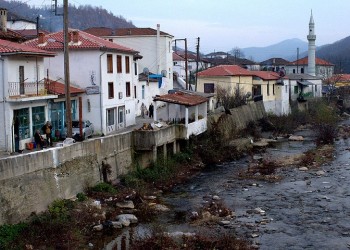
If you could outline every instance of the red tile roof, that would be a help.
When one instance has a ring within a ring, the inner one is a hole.
[[[1,29],[0,30],[0,39],[7,40],[15,42],[22,42],[26,40],[25,37],[13,30],[9,29],[5,32]]]
[[[350,82],[350,74],[334,74],[330,79],[331,81],[342,82]]]
[[[280,78],[279,74],[275,72],[269,71],[249,71],[251,72],[253,76],[255,76],[259,77],[264,80],[276,80]]]
[[[173,52],[173,61],[184,61],[186,60],[177,54]]]
[[[308,65],[308,57],[304,57],[304,58],[297,60],[293,62],[286,64],[289,65]],[[316,58],[315,60],[316,65],[331,66],[333,66],[333,64],[331,64],[331,63],[319,58]]]
[[[43,50],[36,48],[34,48],[30,46],[24,44],[20,44],[15,42],[13,42],[6,40],[1,40],[0,38],[0,54],[4,55],[9,54],[20,54],[31,55],[50,56],[55,56],[55,53],[46,51],[47,50]]]
[[[198,74],[199,77],[207,76],[211,77],[218,76],[251,76],[252,74],[251,72],[239,66],[235,65],[218,65],[220,66],[213,67],[200,72]]]
[[[47,81],[46,81],[48,92],[52,94],[59,95],[65,95],[65,84],[57,81],[49,80]],[[86,92],[84,90],[77,87],[71,86],[70,87],[70,93],[73,94],[78,94]]]
[[[89,28],[83,31],[92,34],[96,36],[155,36],[157,35],[157,31],[156,29],[148,28],[124,28],[114,29],[103,27],[92,27],[94,28]],[[173,37],[170,34],[160,31],[160,35],[163,36],[169,36]]]
[[[162,96],[156,96],[154,99],[154,101],[162,101],[164,102],[177,104],[189,106],[193,106],[198,105],[202,103],[207,102],[208,99],[202,96],[197,95],[193,94],[189,94],[181,92],[176,92],[172,94],[160,95]]]
[[[71,29],[69,31],[71,37],[73,32],[78,32],[78,43],[69,43],[69,50],[94,50],[111,51],[115,51],[135,54],[139,52],[126,47],[106,40],[90,34],[83,31]],[[38,38],[25,42],[27,45],[40,48],[47,50],[63,50],[64,35],[62,30],[58,32],[45,35],[43,44],[38,44]]]

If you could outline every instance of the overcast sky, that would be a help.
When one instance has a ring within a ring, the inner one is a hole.
[[[121,15],[138,27],[148,27],[155,28],[159,22],[162,31],[169,33],[178,39],[183,38],[188,38],[188,46],[190,50],[195,50],[196,38],[200,36],[200,50],[206,53],[217,51],[227,51],[235,47],[245,48],[250,47],[264,47],[291,38],[298,38],[307,42],[308,26],[312,9],[315,22],[316,40],[316,46],[334,42],[350,35],[350,0],[286,0],[282,1],[270,0],[125,0],[121,1],[115,0],[68,0],[70,4],[78,5],[85,4],[102,7],[110,11],[117,16]],[[52,0],[21,0],[27,4],[36,6],[51,5]],[[58,4],[62,4],[63,0],[58,0]]]

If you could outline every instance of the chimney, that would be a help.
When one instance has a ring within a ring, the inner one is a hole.
[[[38,44],[42,44],[45,43],[44,38],[45,38],[45,34],[43,32],[39,32],[38,37]]]
[[[72,32],[73,39],[73,43],[78,43],[79,41],[79,32],[76,30]]]
[[[7,9],[1,8],[0,9],[0,21],[1,29],[3,32],[7,32]]]

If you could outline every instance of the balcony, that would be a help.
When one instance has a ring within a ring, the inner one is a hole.
[[[43,81],[39,81],[41,82],[9,82],[8,89],[8,93],[9,101],[28,101],[42,99],[48,99],[57,98],[57,95],[54,95],[48,94],[46,83]]]

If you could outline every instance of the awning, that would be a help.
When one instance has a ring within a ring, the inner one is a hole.
[[[311,82],[306,80],[302,80],[304,81],[297,81],[298,84],[305,86],[313,85],[315,84]]]

